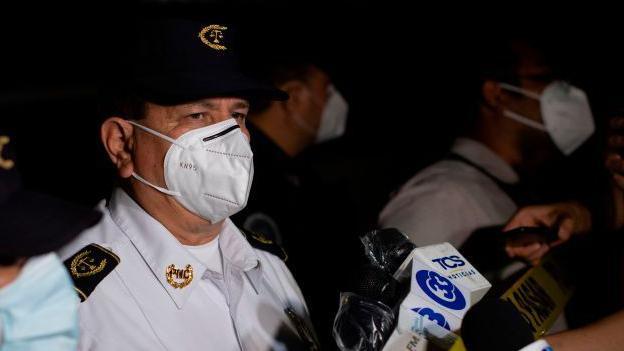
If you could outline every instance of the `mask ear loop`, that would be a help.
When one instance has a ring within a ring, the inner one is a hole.
[[[547,128],[542,124],[519,114],[505,109],[503,112],[504,116],[509,118],[515,121],[533,128],[542,131],[547,132]],[[500,87],[506,90],[514,92],[525,96],[531,98],[541,101],[541,95],[506,83],[499,83]]]
[[[170,137],[151,129],[133,121],[127,119],[127,122],[151,134],[161,138],[167,141],[180,147],[184,147],[178,143],[175,139],[170,138]],[[144,184],[149,186],[165,194],[173,196],[182,196],[179,192],[174,191],[157,186],[151,183],[133,171],[132,176]]]
[[[136,122],[131,120],[125,120],[129,123],[145,131],[146,132],[161,138],[167,141],[180,147],[185,148],[184,146],[179,143],[174,139],[168,136],[161,133]]]
[[[180,196],[182,195],[178,192],[163,188],[155,185],[149,182],[134,172],[133,171],[132,175],[134,178],[138,180],[144,184],[149,186],[159,191],[168,195],[175,196]]]
[[[541,95],[534,92],[530,91],[505,83],[499,82],[501,83],[498,83],[500,87],[506,90],[514,92],[537,100],[541,100]]]
[[[503,112],[504,116],[509,118],[515,121],[528,126],[542,131],[547,132],[547,128],[543,125],[540,123],[530,119],[526,117],[516,113],[508,110],[504,110]]]

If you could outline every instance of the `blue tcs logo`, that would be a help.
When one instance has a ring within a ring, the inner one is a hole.
[[[466,264],[467,263],[458,256],[454,255],[452,256],[443,257],[437,258],[432,260],[432,262],[437,263],[442,268],[445,270],[465,266]]]
[[[441,314],[436,312],[430,308],[424,307],[416,307],[418,308],[413,308],[412,311],[416,312],[416,313],[433,321],[440,326],[450,331],[450,327],[449,323],[445,320],[445,317]]]
[[[415,277],[416,281],[422,290],[433,300],[444,307],[455,310],[463,310],[466,306],[466,301],[460,290],[456,287],[445,277],[433,271],[421,270],[416,273]]]

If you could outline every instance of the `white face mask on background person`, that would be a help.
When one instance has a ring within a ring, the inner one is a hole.
[[[338,138],[344,135],[346,128],[348,112],[348,104],[339,91],[331,84],[327,88],[327,99],[324,105],[318,129],[315,129],[307,123],[304,119],[297,115],[294,115],[293,118],[298,126],[310,134],[315,136],[315,143],[320,143]]]
[[[328,85],[328,98],[325,104],[321,118],[321,121],[316,136],[316,142],[319,143],[338,138],[344,135],[346,127],[348,112],[348,104],[344,98],[340,93],[333,85]]]
[[[133,177],[163,193],[174,196],[178,202],[191,212],[213,223],[218,222],[238,212],[246,206],[253,178],[253,154],[248,140],[234,119],[229,119],[218,123],[189,131],[174,139],[133,121],[128,122],[147,132],[172,143],[164,158],[164,174],[166,189],[155,185],[133,172]]]
[[[78,317],[78,307],[80,302],[68,273],[64,266],[56,254],[51,253],[45,255],[29,258],[16,280],[0,289],[0,351],[20,351],[24,350],[41,351],[57,351],[76,350],[79,336]]]
[[[554,81],[545,88],[541,95],[506,83],[499,83],[502,89],[515,92],[540,101],[540,105],[543,124],[514,112],[507,110],[503,112],[505,116],[530,127],[547,132],[559,150],[565,155],[569,155],[586,141],[596,131],[590,106],[586,95],[584,91],[563,81]]]

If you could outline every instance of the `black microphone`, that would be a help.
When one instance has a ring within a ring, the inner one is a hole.
[[[505,300],[497,299],[483,299],[471,308],[464,317],[461,329],[461,334],[467,350],[486,351],[517,351],[535,341],[530,326],[511,303]]]
[[[334,321],[333,332],[337,345],[342,350],[380,350],[394,328],[396,319],[392,306],[398,302],[396,281],[389,275],[382,270],[371,265],[366,265],[350,278],[351,287],[348,291],[341,294],[340,305]]]
[[[411,258],[411,254],[416,247],[405,234],[394,228],[388,228],[371,231],[361,236],[360,239],[364,248],[364,254],[369,263],[381,269],[388,274],[397,277],[397,272],[400,268],[404,268],[405,264]]]
[[[342,350],[381,350],[395,327],[398,307],[401,302],[409,291],[409,282],[400,283],[392,276],[409,261],[410,255],[416,246],[410,242],[406,235],[395,229],[391,228],[372,231],[360,236],[362,253],[355,272],[349,275],[347,287],[341,295],[340,306],[335,318],[333,330],[334,337],[338,346]]]

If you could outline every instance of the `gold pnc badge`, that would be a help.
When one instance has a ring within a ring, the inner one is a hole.
[[[189,285],[193,279],[193,267],[188,263],[184,269],[180,269],[176,268],[174,264],[170,264],[166,270],[166,274],[167,282],[172,286],[177,289],[181,289]]]
[[[12,169],[14,165],[14,161],[9,159],[4,159],[2,156],[2,151],[4,146],[10,143],[10,138],[7,136],[1,135],[0,138],[0,168],[2,168],[6,170],[8,170]]]
[[[88,277],[96,274],[101,272],[105,268],[107,264],[107,259],[103,258],[97,263],[95,258],[90,254],[93,253],[89,250],[85,250],[74,257],[71,262],[70,267],[70,272],[73,277],[78,278]]]
[[[222,51],[227,50],[227,48],[224,44],[224,37],[227,27],[218,25],[210,25],[203,28],[199,34],[199,37],[204,44],[215,50]]]

